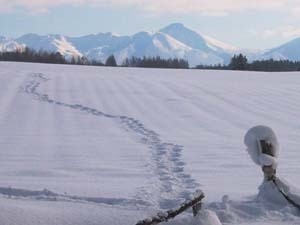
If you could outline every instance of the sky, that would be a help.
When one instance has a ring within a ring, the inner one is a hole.
[[[71,36],[79,36],[104,32],[110,32],[121,35],[131,35],[140,31],[150,31],[154,32],[172,23],[180,23],[202,34],[210,36],[224,42],[241,48],[264,49],[275,47],[300,36],[300,0],[0,0],[0,35],[16,38],[27,33],[50,34],[61,34]]]

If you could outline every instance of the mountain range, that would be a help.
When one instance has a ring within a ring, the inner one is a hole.
[[[53,52],[59,52],[68,59],[85,56],[89,59],[99,60],[105,62],[108,56],[113,54],[117,60],[118,64],[122,64],[125,59],[133,56],[138,57],[154,57],[159,56],[162,58],[182,58],[188,60],[190,66],[200,65],[227,64],[234,54],[243,53],[251,60],[260,59],[268,59],[272,58],[277,60],[281,59],[300,60],[300,38],[295,39],[278,47],[267,50],[260,50],[256,51],[238,48],[192,30],[179,23],[175,23],[167,26],[156,32],[140,32],[130,36],[120,36],[110,33],[104,33],[94,34],[78,37],[70,37],[57,34],[42,35],[34,34],[26,34],[18,38],[11,38],[0,36],[0,52],[9,51],[13,51],[27,47],[38,51],[41,50]]]

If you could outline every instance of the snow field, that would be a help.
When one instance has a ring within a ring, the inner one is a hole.
[[[277,135],[281,146],[279,158],[278,174],[299,188],[299,132],[300,126],[297,122],[300,107],[299,96],[300,77],[298,73],[263,73],[220,71],[137,69],[69,66],[14,63],[0,63],[0,194],[0,222],[18,225],[25,221],[36,224],[132,224],[156,211],[174,207],[196,189],[201,188],[206,195],[205,202],[219,204],[223,195],[227,194],[235,201],[230,205],[233,219],[227,219],[230,224],[268,224],[271,218],[268,213],[258,213],[262,207],[245,203],[250,197],[256,195],[263,176],[260,170],[253,163],[245,150],[243,139],[246,132],[252,126],[262,124],[272,127]],[[276,218],[281,224],[300,221],[295,215],[282,212]],[[25,191],[34,191],[48,189],[54,196],[47,196],[47,192],[31,192],[30,196],[24,196]],[[247,209],[238,213],[234,210],[242,206]],[[4,192],[8,190],[12,192],[9,198]],[[20,211],[16,217],[13,211]],[[176,223],[183,224],[179,218]]]

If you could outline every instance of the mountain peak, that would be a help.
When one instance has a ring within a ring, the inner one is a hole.
[[[185,26],[181,23],[174,23],[170,24],[164,28],[162,29],[171,28],[185,28]]]
[[[173,23],[161,29],[160,31],[163,32],[167,33],[168,32],[176,32],[174,31],[181,32],[190,32],[197,33],[195,32],[189,28],[184,25],[185,24],[179,23]]]
[[[184,26],[183,24],[179,23],[174,23],[160,30],[160,32],[167,34],[188,46],[192,48],[207,51],[211,51],[211,50],[207,45],[205,39],[198,33]]]
[[[300,59],[299,48],[300,50],[300,38],[296,38],[278,47],[274,48],[267,52],[259,58],[267,59],[272,58],[276,60],[285,60],[287,59],[295,61],[299,61]]]

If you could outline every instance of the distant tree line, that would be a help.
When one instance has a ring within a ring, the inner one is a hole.
[[[122,66],[127,67],[136,67],[155,68],[173,68],[184,69],[188,69],[189,67],[188,61],[187,61],[183,59],[176,59],[178,58],[172,59],[165,59],[158,57],[145,57],[141,58],[133,57],[129,59],[126,59],[122,65]]]
[[[110,55],[106,60],[105,63],[95,60],[90,60],[85,57],[72,57],[71,59],[67,59],[58,52],[37,51],[27,48],[11,52],[0,52],[0,61],[32,62],[62,64],[84,65],[101,66],[111,66],[113,67],[118,66],[114,55]],[[300,61],[280,60],[275,60],[271,59],[265,60],[256,60],[249,63],[247,57],[242,54],[239,54],[232,57],[228,65],[216,64],[218,65],[199,65],[194,68],[197,69],[226,70],[237,70],[260,71],[278,72],[283,71],[300,71]],[[121,66],[126,67],[134,67],[157,68],[172,68],[187,69],[189,68],[189,64],[187,60],[174,58],[175,59],[164,59],[158,56],[159,57],[142,57],[144,58],[133,57],[125,59]]]
[[[300,61],[280,60],[269,59],[267,60],[256,60],[249,63],[247,57],[242,54],[237,54],[239,55],[234,55],[231,59],[230,63],[227,65],[219,65],[221,64],[215,65],[206,66],[204,65],[199,65],[194,68],[198,69],[202,69],[221,70],[237,70],[258,71],[274,72],[287,71],[300,71]]]
[[[82,65],[105,66],[109,66],[114,67],[118,66],[114,55],[110,55],[106,60],[105,63],[95,60],[90,60],[85,57],[73,57],[70,59],[66,59],[63,55],[58,52],[50,52],[42,50],[37,51],[27,48],[11,52],[0,52],[0,61],[30,62],[43,63],[63,64]],[[159,57],[145,57],[141,58],[134,57],[125,60],[122,66],[127,67],[138,67],[161,68],[189,68],[189,65],[187,61],[182,59],[163,59]]]
[[[67,64],[84,65],[88,65],[103,66],[104,64],[100,61],[93,60],[89,60],[85,57],[73,57],[69,60],[68,60],[62,55],[58,52],[50,52],[42,50],[37,51],[27,48],[23,49],[12,52],[0,52],[0,61],[5,61],[26,62],[44,63],[61,64]]]
[[[67,62],[63,56],[59,53],[58,52],[54,53],[55,52],[38,51],[32,50],[28,48],[23,49],[25,50],[20,50],[13,52],[0,52],[0,60],[3,61],[8,61],[27,62],[34,62],[49,63],[62,64],[66,64]]]
[[[193,68],[195,69],[210,70],[228,70],[228,65],[218,64],[214,64],[216,65],[198,65]]]
[[[281,60],[277,61],[277,60],[270,59],[268,60],[259,60],[261,61],[256,60],[249,64],[249,70],[256,71],[268,71],[272,72],[291,71],[300,71],[300,61]]]

